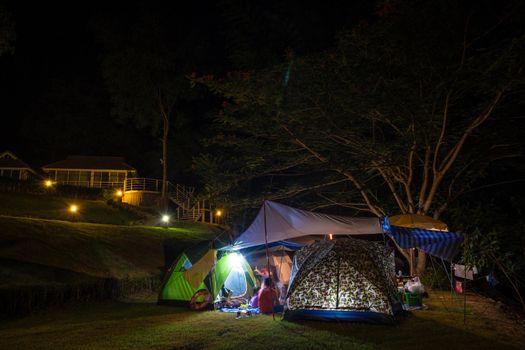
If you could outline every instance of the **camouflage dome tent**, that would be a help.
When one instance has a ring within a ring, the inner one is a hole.
[[[305,247],[296,252],[293,263],[293,268],[287,296],[287,310],[285,314],[286,319],[302,318],[300,319],[350,320],[370,322],[389,323],[394,321],[393,317],[401,308],[392,277],[394,273],[394,255],[392,250],[379,243],[359,240],[349,238],[345,239],[321,241]]]

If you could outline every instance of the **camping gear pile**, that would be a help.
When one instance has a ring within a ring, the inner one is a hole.
[[[423,306],[422,300],[425,289],[418,276],[409,279],[399,288],[398,286],[398,293],[400,296],[403,304],[403,308],[407,310],[414,309],[422,308]]]

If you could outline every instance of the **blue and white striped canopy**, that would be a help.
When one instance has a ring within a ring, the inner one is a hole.
[[[393,226],[388,225],[388,226],[383,225],[386,234],[393,238],[399,246],[399,247],[404,249],[411,248],[417,248],[425,252],[430,255],[439,257],[450,262],[458,252],[460,248],[463,238],[461,233],[445,231],[437,231],[414,228],[409,228]]]

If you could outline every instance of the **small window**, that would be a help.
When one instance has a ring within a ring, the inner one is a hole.
[[[109,181],[113,183],[115,183],[119,181],[118,178],[118,174],[120,173],[115,172],[111,172],[110,175],[110,179]]]
[[[79,174],[79,185],[84,186],[89,186],[91,178],[91,172],[89,171],[80,171]]]
[[[67,182],[68,175],[67,171],[58,170],[56,176],[56,180],[63,183]]]
[[[20,170],[12,170],[11,172],[11,176],[9,176],[13,179],[20,179]]]
[[[68,183],[73,185],[77,185],[79,180],[79,171],[69,171],[68,174]]]

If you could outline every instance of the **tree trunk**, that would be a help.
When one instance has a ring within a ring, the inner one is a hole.
[[[418,249],[418,251],[417,249],[418,255],[415,262],[414,271],[414,275],[420,277],[424,274],[426,267],[427,258],[427,254],[424,252]]]
[[[166,112],[166,111],[161,108],[161,112],[163,119],[163,126],[162,149],[162,176],[161,199],[161,206],[164,211],[168,210],[167,209],[167,178],[167,171],[168,167],[167,162],[167,147],[169,127],[169,117]]]

